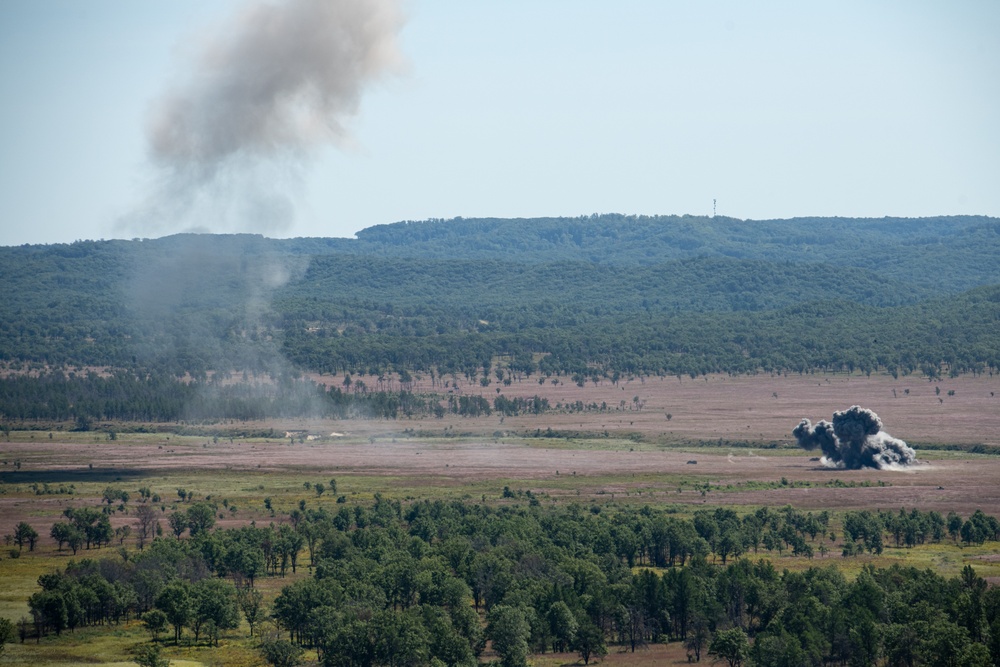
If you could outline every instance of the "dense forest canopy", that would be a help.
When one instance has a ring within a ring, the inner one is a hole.
[[[0,360],[9,368],[95,366],[166,376],[231,371],[277,376],[309,371],[366,373],[429,371],[486,375],[500,357],[523,373],[608,375],[844,371],[941,374],[991,372],[1000,362],[1000,219],[970,216],[912,219],[807,218],[763,221],[722,218],[601,215],[580,218],[440,220],[382,225],[359,232],[356,239],[269,239],[254,235],[179,235],[151,240],[80,241],[70,244],[0,248]]]

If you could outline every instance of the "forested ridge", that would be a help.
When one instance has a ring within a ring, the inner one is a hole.
[[[288,376],[303,371],[367,373],[433,372],[489,377],[499,364],[525,374],[563,374],[599,378],[619,374],[676,374],[843,371],[940,374],[989,372],[1000,367],[1000,220],[981,217],[864,220],[811,218],[765,221],[713,218],[604,215],[569,219],[423,221],[383,225],[360,231],[356,239],[269,239],[252,235],[178,235],[155,240],[101,241],[0,248],[0,360],[14,373],[33,368],[111,367],[143,377],[203,377],[212,371]]]

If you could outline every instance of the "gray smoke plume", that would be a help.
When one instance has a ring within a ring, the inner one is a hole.
[[[356,113],[364,87],[394,69],[401,61],[395,39],[403,20],[396,0],[283,0],[279,2],[249,2],[230,24],[223,26],[201,46],[189,73],[152,106],[147,133],[151,160],[157,172],[152,194],[139,211],[121,221],[122,226],[157,231],[193,230],[269,232],[287,230],[295,213],[288,193],[298,185],[300,172],[320,147],[343,142],[347,136],[344,122]]]
[[[820,448],[827,462],[838,467],[849,469],[871,468],[882,469],[895,465],[907,465],[916,461],[916,452],[903,441],[893,437],[881,430],[882,422],[875,412],[856,405],[844,411],[834,412],[832,423],[824,420],[813,426],[808,419],[803,419],[792,432],[800,446],[808,450]]]

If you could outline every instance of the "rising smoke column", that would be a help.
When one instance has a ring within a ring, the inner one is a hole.
[[[301,188],[300,176],[321,149],[348,142],[347,122],[357,113],[363,92],[402,63],[395,40],[403,21],[397,0],[244,0],[238,13],[186,49],[192,56],[180,76],[151,106],[147,129],[149,159],[153,177],[142,205],[118,221],[119,228],[146,237],[181,231],[252,232],[271,234],[288,230],[295,213],[292,196]],[[274,291],[305,274],[306,266],[296,259],[269,252],[259,238],[243,234],[209,240],[191,234],[153,242],[148,259],[134,267],[130,305],[145,329],[132,343],[136,359],[158,369],[248,372],[252,381],[244,396],[267,403],[278,393],[284,402],[301,404],[298,414],[315,413],[316,391],[302,383],[281,382],[298,375],[271,336],[275,317],[269,305]],[[194,404],[212,399],[210,386]],[[213,298],[226,304],[217,308]]]
[[[916,452],[903,441],[895,438],[881,430],[882,422],[875,412],[856,405],[844,411],[834,412],[832,423],[824,420],[813,426],[808,419],[803,419],[792,432],[801,447],[810,450],[820,448],[827,462],[838,467],[849,469],[858,469],[866,467],[881,469],[895,465],[906,465],[916,461]]]
[[[396,0],[282,0],[278,2],[250,1],[231,21],[203,40],[186,74],[152,105],[147,131],[150,159],[156,175],[151,193],[141,208],[121,221],[123,227],[157,231],[193,230],[271,232],[287,229],[295,215],[289,192],[297,187],[303,169],[320,148],[346,142],[345,122],[357,112],[361,95],[367,86],[397,68],[401,61],[395,39],[403,20]]]

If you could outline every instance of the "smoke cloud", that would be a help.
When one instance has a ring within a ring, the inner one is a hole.
[[[262,233],[282,231],[290,227],[295,213],[290,194],[299,187],[301,172],[321,147],[343,144],[347,138],[345,122],[357,112],[362,93],[368,85],[396,69],[401,62],[395,39],[403,20],[396,0],[283,0],[279,2],[250,2],[227,24],[203,41],[186,75],[152,105],[147,131],[150,156],[156,175],[150,196],[139,211],[123,220],[123,226],[158,231],[244,231]]]
[[[803,419],[792,432],[800,446],[808,450],[821,449],[826,462],[837,467],[849,469],[873,468],[883,469],[897,465],[907,465],[916,461],[916,452],[903,441],[893,437],[882,430],[882,422],[875,412],[856,405],[844,411],[834,412],[832,423],[824,420],[813,426],[808,419]]]

